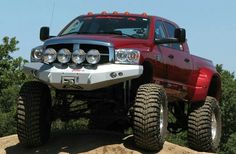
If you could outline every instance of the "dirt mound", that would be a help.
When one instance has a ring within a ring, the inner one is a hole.
[[[0,138],[0,154],[30,154],[34,153],[41,154],[51,154],[58,153],[62,154],[71,153],[75,154],[79,153],[90,154],[134,154],[146,153],[144,151],[137,149],[133,146],[133,136],[125,136],[122,134],[112,132],[100,131],[81,131],[79,132],[63,132],[53,133],[51,138],[49,142],[45,145],[37,148],[29,149],[24,148],[18,144],[19,142],[17,135],[13,135]],[[200,152],[197,152],[185,147],[183,147],[167,142],[165,142],[163,149],[157,153],[164,154],[200,154]]]

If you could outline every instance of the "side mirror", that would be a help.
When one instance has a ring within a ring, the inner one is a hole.
[[[176,28],[175,31],[174,37],[179,40],[177,41],[180,43],[184,43],[186,40],[186,33],[185,29],[181,28]]]
[[[50,38],[49,33],[50,30],[49,27],[41,27],[40,32],[40,40],[43,41],[49,38]]]
[[[167,38],[159,39],[155,39],[155,43],[158,44],[162,44],[177,43],[184,43],[186,40],[186,33],[185,29],[181,28],[176,28],[174,34],[174,38]]]

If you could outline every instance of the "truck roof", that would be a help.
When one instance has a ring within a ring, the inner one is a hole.
[[[95,13],[95,14],[91,12],[86,13],[88,14],[80,15],[80,17],[85,16],[126,16],[141,17],[145,18],[146,16],[146,18],[155,19],[163,21],[166,21],[171,23],[177,26],[178,28],[178,25],[174,22],[167,19],[159,16],[149,15],[146,13],[145,12],[140,14],[125,12],[121,13],[121,12],[114,11],[113,13],[108,13],[105,11],[104,11],[100,13]]]

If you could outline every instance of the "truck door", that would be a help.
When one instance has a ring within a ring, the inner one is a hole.
[[[166,65],[164,61],[162,50],[162,45],[155,45],[153,49],[154,53],[154,58],[153,56],[154,62],[154,78],[155,82],[160,84],[167,79],[167,72]],[[157,20],[155,23],[155,34],[154,32],[155,38],[160,39],[165,38],[166,36],[165,30],[163,25],[162,22]]]
[[[163,52],[164,59],[165,63],[167,66],[167,79],[169,80],[168,82],[175,84],[182,84],[187,85],[190,77],[191,77],[192,63],[191,54],[190,56],[189,52],[184,49],[182,44],[176,43],[174,44],[168,44],[165,48]],[[174,32],[176,28],[176,26],[168,22],[163,22],[167,33],[168,37],[174,37]]]

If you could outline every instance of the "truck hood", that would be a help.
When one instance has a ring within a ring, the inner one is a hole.
[[[114,47],[115,48],[131,48],[138,49],[143,51],[147,51],[151,50],[149,48],[151,45],[152,41],[151,41],[147,39],[140,39],[132,38],[124,36],[106,34],[102,35],[103,34],[90,35],[87,34],[83,35],[74,34],[70,35],[62,36],[59,37],[55,37],[45,41],[45,45],[53,44],[57,44],[57,42],[70,42],[71,39],[71,43],[74,42],[76,42],[76,40],[91,41],[97,41],[111,43]]]

